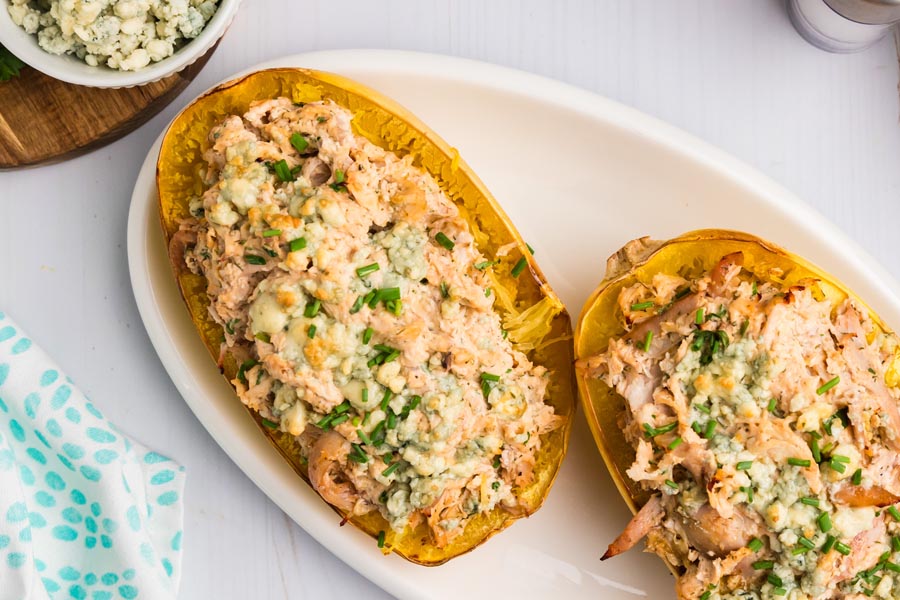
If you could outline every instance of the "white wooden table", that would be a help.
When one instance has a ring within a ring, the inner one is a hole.
[[[900,278],[900,138],[897,52],[891,39],[855,56],[828,55],[807,45],[794,32],[779,0],[636,1],[632,0],[303,0],[247,0],[215,56],[185,94],[155,119],[117,143],[65,164],[0,175],[0,264],[4,273],[0,307],[20,322],[123,430],[183,462],[189,470],[186,498],[186,547],[182,599],[358,597],[387,597],[312,540],[259,492],[223,453],[184,404],[157,359],[142,326],[131,294],[125,252],[125,224],[132,183],[152,142],[184,102],[225,76],[267,59],[308,50],[350,47],[394,48],[450,54],[499,63],[567,81],[651,113],[721,147],[776,179],[838,224]]]

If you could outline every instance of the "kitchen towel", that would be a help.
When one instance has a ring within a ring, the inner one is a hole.
[[[173,461],[129,439],[101,414],[98,409],[21,330],[9,317],[0,312],[0,600],[41,600],[48,599],[105,600],[130,599],[164,600],[176,598],[180,578],[184,469]],[[134,398],[135,390],[123,390],[122,398]]]

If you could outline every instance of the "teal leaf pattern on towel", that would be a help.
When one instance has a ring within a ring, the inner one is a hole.
[[[132,441],[111,423],[6,315],[0,312],[0,583],[0,600],[31,598],[103,600],[172,600],[176,599],[181,570],[184,469],[173,461]]]

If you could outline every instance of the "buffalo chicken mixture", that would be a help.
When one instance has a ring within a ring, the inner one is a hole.
[[[610,342],[606,352],[579,362],[580,369],[601,379],[625,399],[625,435],[637,452],[627,475],[653,494],[603,558],[625,551],[646,536],[648,549],[658,554],[678,572],[678,598],[696,600],[900,599],[900,415],[896,385],[896,339],[874,326],[866,309],[849,299],[834,307],[813,281],[787,288],[759,281],[742,267],[742,254],[726,255],[712,271],[694,282],[658,273],[648,285],[638,283],[622,290],[618,302],[630,331]]]
[[[191,214],[173,239],[173,252],[193,272],[206,277],[211,316],[226,331],[221,352],[238,356],[242,364],[233,382],[243,403],[263,416],[265,424],[296,437],[313,487],[328,502],[351,516],[378,511],[396,532],[426,521],[436,545],[443,546],[462,532],[470,517],[499,508],[518,511],[517,489],[531,482],[542,435],[563,423],[545,401],[548,372],[514,348],[496,312],[488,272],[495,264],[479,252],[469,225],[431,177],[411,162],[377,146],[351,131],[351,113],[330,102],[299,104],[281,98],[254,103],[244,116],[229,116],[210,132],[204,176],[207,191],[191,203]]]

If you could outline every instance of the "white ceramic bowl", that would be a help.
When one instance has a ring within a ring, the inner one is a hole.
[[[220,0],[218,9],[198,37],[191,40],[169,57],[136,71],[120,71],[103,66],[91,67],[73,55],[54,55],[43,50],[38,44],[37,35],[28,34],[24,29],[14,23],[8,11],[10,0],[0,0],[0,43],[28,65],[54,78],[74,84],[102,88],[117,88],[138,86],[157,81],[180,71],[193,63],[207,52],[223,35],[235,16],[241,0]]]

